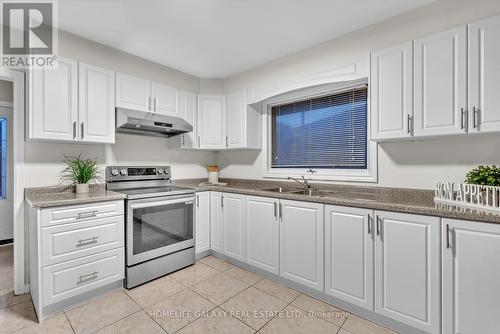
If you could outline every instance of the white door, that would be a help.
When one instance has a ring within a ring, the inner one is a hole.
[[[197,124],[196,120],[197,112],[197,98],[196,94],[182,91],[180,94],[180,101],[179,105],[180,109],[181,117],[186,121],[193,126],[193,130],[194,131],[182,134],[180,139],[181,141],[181,148],[196,148],[196,130]]]
[[[82,141],[89,142],[114,143],[115,139],[115,106],[114,102],[115,88],[114,72],[110,70],[79,62],[79,109],[80,137]]]
[[[12,159],[12,115],[13,109],[10,107],[0,107],[0,189],[0,241],[4,240],[13,239],[13,203],[12,201],[13,189],[12,176],[13,178]],[[10,280],[13,277],[9,277]]]
[[[223,253],[228,256],[241,261],[245,262],[245,196],[240,194],[222,193],[223,229],[223,238],[222,242],[223,246]]]
[[[282,199],[280,209],[280,275],[283,277],[317,290],[323,291],[324,283],[324,205],[320,204],[285,200]]]
[[[68,141],[79,140],[78,133],[78,65],[77,61],[62,57],[58,57],[58,67],[55,69],[37,69],[29,72],[28,93],[29,127],[29,139],[35,139],[63,140]]]
[[[407,138],[412,136],[413,98],[413,46],[412,41],[375,52],[371,53],[371,135],[372,139],[388,139]]]
[[[153,106],[153,111],[157,113],[166,115],[175,116],[180,116],[180,110],[178,106],[178,90],[172,87],[156,83],[153,82],[152,86]]]
[[[500,281],[500,268],[499,264],[500,250],[500,225],[443,219],[443,334],[500,334],[500,291],[497,286]]]
[[[152,85],[150,81],[140,78],[120,73],[116,73],[116,92],[115,99],[116,107],[124,108],[143,111],[153,111],[152,106]]]
[[[278,209],[279,200],[274,198],[247,196],[246,199],[246,262],[261,269],[277,274],[279,274],[279,232]]]
[[[198,95],[198,120],[197,124],[198,138],[198,147],[202,149],[222,149],[226,148],[226,97],[217,95]]]
[[[495,132],[500,131],[500,84],[498,79],[500,76],[500,17],[498,16],[471,24],[469,30],[470,67],[469,72],[469,126],[470,132]]]
[[[467,27],[463,26],[458,28],[416,40],[414,46],[415,87],[414,92],[415,103],[414,114],[414,137],[425,136],[434,136],[467,133],[467,118],[465,113],[467,106]]]
[[[246,146],[246,110],[247,106],[246,97],[246,90],[243,90],[227,95],[227,125],[226,129],[227,133],[227,148],[242,148]]]
[[[441,314],[440,305],[441,294],[440,281],[440,218],[399,213],[375,211],[376,219],[375,226],[375,311],[378,313],[429,333],[440,333],[441,324],[440,319]]]
[[[369,310],[373,310],[373,260],[374,246],[372,216],[373,218],[373,210],[325,205],[325,292],[333,296]]]
[[[195,217],[196,221],[195,226],[195,253],[198,254],[210,250],[210,192],[201,192],[196,194],[196,213]]]
[[[210,195],[210,241],[211,249],[217,252],[222,252],[222,194],[219,192],[211,192]]]

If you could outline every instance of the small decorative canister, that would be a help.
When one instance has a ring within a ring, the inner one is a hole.
[[[215,165],[210,165],[207,167],[208,173],[208,179],[209,183],[213,184],[217,184],[219,180],[219,166]]]

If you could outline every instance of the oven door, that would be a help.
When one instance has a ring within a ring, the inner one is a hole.
[[[127,256],[127,265],[133,265],[194,246],[194,221],[193,217],[194,213],[194,195],[191,194],[187,196],[169,196],[145,199],[129,200],[127,202],[126,220]]]

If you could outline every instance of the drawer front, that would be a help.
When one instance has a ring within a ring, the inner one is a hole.
[[[89,291],[124,278],[124,248],[120,248],[114,250],[83,258],[46,267],[42,269],[42,286],[43,300],[42,304],[46,306]]]
[[[119,215],[124,215],[124,203],[121,199],[120,201],[103,202],[81,205],[76,205],[42,209],[41,212],[41,226],[43,227],[76,222]]]
[[[45,227],[41,229],[42,258],[42,266],[50,265],[117,248],[124,246],[124,215],[67,224]]]

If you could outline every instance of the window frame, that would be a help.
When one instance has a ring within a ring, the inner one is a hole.
[[[263,128],[265,128],[263,142],[264,165],[263,178],[282,178],[306,176],[309,180],[328,181],[371,182],[378,182],[377,169],[377,143],[370,140],[370,132],[371,128],[370,123],[370,88],[367,77],[362,79],[346,82],[341,82],[318,86],[306,88],[283,94],[268,99],[263,102]],[[317,172],[311,175],[306,168],[274,168],[271,166],[272,156],[272,119],[271,110],[273,106],[285,104],[311,98],[319,97],[330,94],[335,94],[368,84],[367,107],[367,169],[313,169]]]

